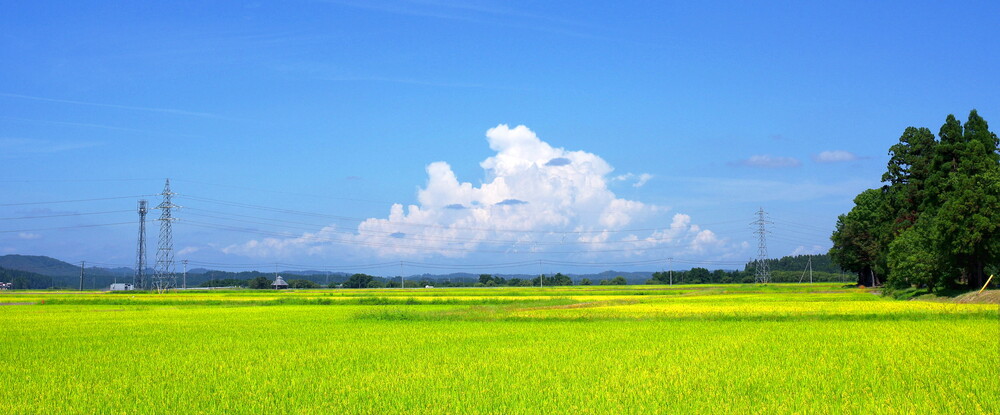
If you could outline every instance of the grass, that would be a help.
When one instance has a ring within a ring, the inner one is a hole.
[[[53,293],[0,293],[0,303],[31,303],[35,305],[0,306],[0,347],[7,361],[0,368],[0,390],[13,391],[0,400],[0,413],[716,413],[1000,413],[996,381],[1000,374],[1000,310],[997,305],[893,300],[835,284],[781,284],[765,286],[650,286],[476,289],[184,292],[163,294]]]

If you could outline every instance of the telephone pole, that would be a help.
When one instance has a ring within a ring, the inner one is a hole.
[[[812,283],[813,281],[813,277],[811,261],[811,257],[808,259],[806,268],[804,268],[803,273],[799,282],[800,284],[803,280],[807,270],[808,272],[810,277],[810,281],[808,282]]]
[[[769,264],[767,263],[768,255],[766,241],[766,236],[768,232],[765,225],[774,223],[768,220],[766,212],[760,207],[757,213],[757,219],[750,224],[757,225],[757,230],[753,231],[758,238],[758,255],[755,270],[755,282],[759,284],[767,284],[770,280]]]
[[[542,274],[542,261],[540,260],[538,260],[539,273],[540,277],[540,287],[541,289],[544,285],[543,284],[544,278],[544,274]]]
[[[184,259],[186,260],[182,260],[183,266],[183,273],[182,288],[186,290],[186,282],[187,268],[188,260]]]
[[[79,290],[83,292],[84,278],[85,261],[81,261],[81,264],[80,269],[81,267],[80,277]]]
[[[668,261],[669,283],[670,286],[672,286],[672,262],[673,258],[669,256]]]

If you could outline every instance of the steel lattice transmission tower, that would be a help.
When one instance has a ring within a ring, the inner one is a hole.
[[[145,229],[146,215],[148,213],[147,200],[138,200],[139,226],[136,267],[133,284],[137,289],[148,289],[148,283],[146,273],[146,233]]]
[[[768,220],[766,212],[761,208],[757,211],[757,220],[751,223],[758,226],[754,233],[758,238],[758,255],[755,264],[755,282],[761,284],[767,284],[770,280],[770,274],[768,262],[768,256],[766,240],[766,236],[768,232],[765,225],[773,223]]]
[[[155,208],[160,210],[161,214],[159,219],[160,223],[159,244],[157,254],[157,260],[155,270],[154,282],[154,287],[157,291],[161,292],[172,287],[176,286],[176,276],[174,270],[174,258],[172,240],[172,222],[176,220],[172,215],[172,209],[180,207],[172,204],[171,198],[175,193],[171,192],[169,179],[167,179],[162,194],[162,203]]]

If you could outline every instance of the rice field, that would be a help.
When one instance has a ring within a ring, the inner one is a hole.
[[[418,289],[271,291],[187,291],[162,294],[130,293],[21,292],[0,294],[0,310],[0,350],[5,361],[0,367],[0,413],[33,414],[114,413],[363,413],[957,413],[1000,413],[1000,308],[995,304],[965,304],[890,300],[865,291],[826,284],[791,284],[762,286],[653,286],[463,289]]]

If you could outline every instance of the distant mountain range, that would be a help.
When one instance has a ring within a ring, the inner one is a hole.
[[[80,267],[45,256],[15,255],[0,256],[0,267],[8,269],[30,272],[47,276],[63,276],[78,275],[80,272]]]
[[[80,266],[45,256],[17,255],[0,255],[0,268],[37,274],[47,277],[45,281],[38,281],[36,284],[54,287],[79,287],[81,271]],[[108,268],[86,266],[84,273],[84,288],[96,288],[105,287],[113,282],[132,281],[134,269],[126,267]],[[273,275],[274,271],[248,271],[236,272],[194,268],[187,271],[187,286],[195,286],[209,280],[230,278],[247,279],[259,276],[269,277]],[[828,255],[786,257],[770,260],[772,270],[802,271],[809,259],[813,268],[818,271],[839,268],[832,264]],[[598,273],[580,274],[564,273],[576,282],[586,278],[597,284],[600,280],[622,276],[631,284],[641,284],[651,278],[653,272],[625,272],[609,270]],[[323,284],[345,282],[351,274],[340,272],[284,270],[277,273],[287,277],[293,276]],[[477,282],[480,274],[470,273],[426,274],[406,275],[406,279],[419,279],[434,282]],[[507,279],[515,278],[530,279],[538,276],[533,274],[492,274]],[[149,275],[153,274],[153,269],[146,269]],[[747,270],[752,268],[748,263]]]
[[[74,278],[80,276],[80,266],[69,263],[45,256],[15,255],[0,256],[0,268],[30,272],[51,277]],[[651,276],[652,272],[629,272],[605,271],[600,273],[586,274],[566,274],[576,280],[587,278],[597,281],[601,279],[613,278],[620,275],[631,281],[643,282]],[[131,278],[134,272],[132,268],[125,267],[115,268],[107,268],[86,266],[85,273],[86,277],[106,277]],[[408,278],[435,280],[468,281],[478,280],[479,274],[470,273],[430,274],[425,273],[418,275],[407,275]],[[332,279],[346,279],[351,273],[321,271],[309,270],[303,271],[295,270],[287,270],[277,272],[282,275],[290,275],[306,277],[321,277],[325,278],[329,275]],[[189,278],[207,274],[232,273],[202,268],[193,268],[188,270]],[[538,277],[533,274],[493,274],[505,278],[517,278],[528,279]],[[274,274],[270,271],[246,271],[232,274],[256,273],[264,275]],[[148,273],[152,274],[153,270],[149,269]]]
[[[17,255],[10,255],[0,256],[0,268],[30,272],[46,276],[55,277],[60,277],[79,276],[80,272],[80,266],[72,264],[49,257],[45,256]],[[95,276],[106,277],[131,277],[134,272],[133,268],[125,267],[109,268],[86,266],[86,274]]]

